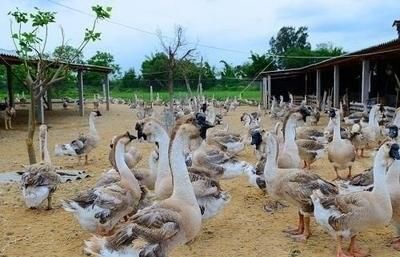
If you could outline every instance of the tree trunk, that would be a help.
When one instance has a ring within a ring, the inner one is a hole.
[[[173,108],[173,85],[174,87],[173,82],[173,71],[171,68],[168,73],[168,87],[169,91],[170,105],[170,110],[174,109]]]
[[[35,110],[35,98],[33,90],[33,85],[29,85],[30,89],[30,99],[31,97],[30,104],[29,112],[28,129],[28,137],[26,138],[26,142],[29,160],[29,164],[34,164],[38,161],[36,161],[36,156],[33,141],[35,130],[36,123]]]
[[[189,79],[188,78],[185,72],[184,75],[183,73],[184,78],[188,93],[189,93],[192,98],[192,92]]]

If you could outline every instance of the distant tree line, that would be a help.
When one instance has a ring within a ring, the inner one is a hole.
[[[263,55],[251,52],[247,61],[240,65],[233,65],[221,59],[222,70],[217,71],[216,67],[198,57],[193,57],[179,61],[176,65],[176,71],[174,76],[175,90],[185,90],[188,82],[194,92],[196,90],[200,76],[203,89],[207,90],[213,88],[230,89],[243,88],[262,71],[300,67],[321,61],[321,56],[327,58],[344,54],[343,49],[330,43],[317,44],[315,48],[310,47],[308,27],[281,27],[276,36],[269,39],[269,48]],[[165,86],[168,78],[168,55],[162,51],[149,54],[142,63],[139,72],[132,67],[123,72],[111,53],[98,51],[92,57],[85,59],[81,52],[75,62],[95,65],[113,67],[113,72],[110,86],[112,90],[122,91],[147,90],[151,84],[155,91],[167,90]],[[85,90],[91,92],[101,92],[104,75],[90,72],[86,72],[84,78]],[[61,97],[65,92],[76,91],[76,74],[69,72],[65,79],[61,83],[63,87],[55,87],[54,93]],[[62,51],[57,47],[52,54],[53,58],[67,59],[77,54],[75,48],[69,46]],[[24,78],[24,68],[17,66],[13,66],[13,71],[15,75],[16,92],[26,91],[22,82],[19,78]],[[6,88],[5,68],[0,65],[0,88]]]

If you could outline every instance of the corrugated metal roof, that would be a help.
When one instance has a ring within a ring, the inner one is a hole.
[[[62,62],[62,61],[57,64],[56,62],[55,65],[64,64],[69,65],[72,69],[79,70],[93,71],[98,72],[109,73],[113,71],[113,69],[109,67],[99,66],[87,64],[70,63]],[[0,58],[0,62],[1,64],[2,60],[7,59],[7,63],[6,61],[5,64],[21,64],[23,61],[19,56],[15,50],[9,50],[1,48],[0,49],[0,57],[4,58]],[[31,62],[35,62],[36,60],[32,59],[34,60],[30,60]]]
[[[396,39],[386,42],[382,43],[372,46],[359,50],[339,56],[330,58],[331,59],[324,60],[320,62],[297,68],[282,70],[268,71],[261,73],[268,75],[277,75],[294,74],[303,72],[309,69],[314,69],[319,67],[326,66],[333,64],[339,61],[353,60],[360,57],[360,55],[366,55],[366,56],[370,55],[379,54],[379,50],[380,51],[385,51],[385,48],[396,47],[393,51],[400,51],[400,39]],[[377,51],[378,53],[373,53]]]

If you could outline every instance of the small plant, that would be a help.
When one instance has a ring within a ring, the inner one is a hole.
[[[49,88],[64,78],[69,69],[69,64],[75,61],[89,42],[100,40],[101,36],[100,32],[96,31],[96,26],[99,20],[110,18],[111,14],[111,7],[104,7],[97,5],[92,7],[92,10],[95,14],[95,18],[91,27],[85,29],[84,37],[78,47],[76,54],[67,60],[63,59],[62,62],[59,58],[51,59],[46,52],[47,42],[49,35],[49,26],[56,23],[56,12],[43,11],[36,7],[33,13],[24,12],[17,9],[8,13],[12,18],[10,25],[12,39],[17,53],[23,61],[26,77],[23,81],[29,90],[30,96],[30,102],[28,126],[28,135],[26,141],[27,148],[30,164],[36,163],[35,151],[33,145],[33,140],[36,122],[35,112],[36,102],[41,99]],[[61,28],[62,42],[60,50],[62,53],[65,49],[63,30]]]

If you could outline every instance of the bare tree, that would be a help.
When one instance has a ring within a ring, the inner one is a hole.
[[[177,68],[178,63],[188,58],[192,57],[193,53],[197,48],[187,48],[188,44],[185,39],[184,30],[182,26],[178,25],[175,29],[175,34],[173,38],[169,40],[163,36],[161,31],[158,31],[158,36],[162,47],[164,51],[168,58],[168,63],[167,67],[168,77],[167,84],[169,92],[170,102],[170,109],[174,108],[173,107],[173,100],[174,82],[174,78],[175,72]]]

